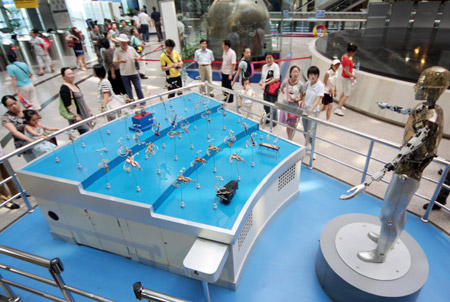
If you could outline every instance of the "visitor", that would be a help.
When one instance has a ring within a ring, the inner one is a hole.
[[[330,120],[333,104],[333,100],[337,95],[337,88],[338,70],[340,66],[340,62],[338,59],[334,59],[331,64],[330,68],[325,74],[323,83],[325,87],[325,93],[322,101],[323,107],[321,111],[326,111],[326,120],[328,121]]]
[[[77,62],[77,63],[81,68],[82,71],[86,71],[86,65],[83,47],[84,36],[78,28],[74,27],[71,30],[71,34],[69,37],[73,42],[74,47],[73,47]]]
[[[106,77],[106,71],[101,64],[97,64],[93,66],[93,73],[94,77],[96,77],[100,80],[98,84],[98,100],[100,104],[100,111],[103,112],[115,109],[123,105],[125,103],[120,101],[120,98],[115,95],[112,86],[110,82]],[[114,120],[118,112],[114,112],[107,115],[108,122]]]
[[[144,54],[144,50],[145,46],[143,42],[140,40],[138,31],[134,28],[130,30],[131,37],[130,40],[130,46],[134,48],[138,54],[142,57]],[[139,60],[135,62],[136,69],[139,73],[140,78],[143,79],[149,79],[141,72],[140,71],[140,67]]]
[[[32,108],[36,110],[41,110],[41,105],[37,97],[35,87],[32,82],[31,78],[33,74],[29,66],[26,63],[17,61],[17,56],[12,50],[6,55],[10,63],[7,67],[8,74],[11,76],[12,83],[14,91],[20,99],[22,96],[24,99],[32,104]]]
[[[308,67],[307,75],[308,81],[305,85],[305,94],[300,106],[304,109],[307,116],[317,117],[320,109],[319,106],[321,102],[325,92],[325,88],[323,84],[319,78],[320,73],[319,69],[315,66]],[[311,151],[311,146],[315,133],[317,121],[313,121],[308,118],[304,116],[302,119],[303,129],[306,142],[305,142],[307,153]],[[313,159],[315,159],[317,155],[313,154]]]
[[[211,65],[214,60],[214,56],[212,51],[207,48],[207,42],[204,38],[200,42],[201,48],[196,50],[194,60],[198,63],[200,78],[202,83],[204,83],[206,78],[208,83],[212,84],[212,69]],[[206,94],[205,86],[201,86],[201,94]],[[215,97],[210,87],[210,97]]]
[[[95,52],[97,56],[99,65],[100,64],[102,64],[102,58],[100,52],[101,47],[100,42],[100,40],[104,38],[105,36],[100,32],[99,27],[97,24],[94,24],[91,31],[90,32],[90,37],[94,46]]]
[[[40,122],[40,118],[38,114],[35,110],[24,110],[24,117],[25,121],[24,134],[29,137],[35,140],[42,138],[47,138],[47,132],[56,131],[60,129],[43,126]],[[36,157],[38,157],[46,153],[49,153],[57,147],[51,142],[47,140],[37,145],[33,146],[32,150]]]
[[[112,85],[114,93],[118,95],[122,94],[126,94],[126,90],[121,77],[119,65],[114,65],[113,60],[115,50],[111,47],[108,39],[104,38],[99,41],[101,46],[104,51],[102,51],[102,57],[103,65],[108,75],[108,79]]]
[[[274,63],[274,57],[272,53],[268,52],[265,57],[267,64],[263,65],[262,70],[261,76],[261,80],[259,84],[264,92],[263,97],[265,101],[275,104],[278,98],[278,90],[273,88],[277,86],[280,87],[280,69],[278,64]],[[278,121],[278,113],[276,108],[272,109],[272,117],[269,116],[271,107],[267,106],[263,106],[267,117],[269,117],[274,121]],[[272,122],[272,126],[276,126],[276,122]],[[271,122],[267,118],[266,123]]]
[[[136,51],[136,50],[128,45],[129,39],[125,34],[121,34],[117,39],[120,43],[120,47],[115,49],[113,60],[113,64],[120,66],[120,72],[125,89],[127,94],[130,99],[133,99],[132,85],[133,85],[137,95],[137,99],[143,99],[144,95],[142,91],[140,79],[138,73],[136,69],[135,62],[140,60],[141,58]],[[140,104],[145,106],[145,102]]]
[[[31,37],[32,37],[30,43],[36,57],[37,63],[39,67],[39,71],[38,75],[43,77],[45,69],[46,70],[51,69],[51,73],[55,72],[54,71],[54,66],[49,54],[45,46],[45,44],[44,40],[40,37],[39,36],[39,32],[37,29],[33,29],[30,33]]]
[[[290,106],[296,107],[300,107],[300,103],[302,99],[304,92],[304,83],[300,79],[300,68],[294,65],[290,68],[289,73],[289,79],[283,82],[281,86],[281,90],[283,94],[285,93],[284,89],[286,89],[286,104]],[[287,126],[286,130],[287,136],[289,140],[293,140],[299,120],[299,116],[288,112],[282,111],[280,114],[280,121],[295,129],[288,128]]]
[[[34,141],[34,139],[27,137],[24,133],[25,122],[24,115],[23,111],[21,106],[14,96],[9,95],[5,95],[2,99],[2,103],[8,111],[2,116],[2,124],[11,134],[14,140],[15,149],[19,149],[29,143]],[[35,159],[36,157],[30,148],[19,155],[23,157],[27,163]]]
[[[236,55],[235,51],[231,47],[231,42],[228,40],[224,40],[222,43],[222,47],[223,51],[221,71],[222,83],[222,87],[232,90],[232,86],[231,84],[236,65]],[[233,102],[233,95],[226,92],[223,93],[225,97],[224,101],[229,103]]]
[[[251,60],[251,50],[249,47],[245,47],[247,48],[244,48],[242,54],[238,67],[237,71],[231,84],[233,87],[239,76],[241,83],[244,78],[246,78],[250,79],[252,77],[253,73],[253,66]]]
[[[156,12],[156,7],[152,7],[153,12],[151,14],[151,19],[153,20],[155,28],[157,33],[158,41],[159,42],[163,41],[163,38],[161,26],[161,16],[159,12],[157,10]]]
[[[344,116],[343,107],[348,98],[350,97],[352,88],[352,81],[356,80],[357,77],[353,74],[353,69],[354,65],[353,61],[353,57],[356,53],[358,48],[354,43],[348,43],[347,48],[347,52],[342,56],[341,60],[342,68],[343,68],[341,76],[342,87],[343,91],[342,92],[338,103],[338,107],[335,109],[334,113],[339,116]]]
[[[242,78],[242,82],[243,90],[240,92],[245,96],[246,96],[254,98],[256,97],[256,92],[251,88],[250,79],[248,78]],[[245,117],[248,119],[251,113],[253,101],[249,99],[244,97],[243,99],[241,96],[239,107],[244,109],[242,111],[246,113]]]
[[[160,58],[161,70],[166,73],[166,77],[167,87],[169,91],[175,89],[182,87],[182,81],[181,74],[179,70],[183,65],[183,62],[178,52],[175,49],[174,51],[175,43],[173,40],[169,39],[165,41],[165,51],[161,54]],[[168,98],[171,98],[175,96],[175,92],[168,95]],[[181,92],[178,93],[181,94]]]
[[[141,11],[138,15],[142,37],[145,42],[149,42],[149,25],[151,24],[150,22],[151,20],[147,13]]]
[[[4,184],[0,185],[0,203],[3,203],[2,204],[11,198],[19,193],[19,192],[13,180],[11,179]],[[10,177],[10,174],[4,163],[0,163],[0,182]],[[11,209],[9,210],[19,209],[20,205],[11,201],[4,205],[5,208]],[[3,157],[5,154],[3,149],[0,145],[0,157]],[[15,198],[20,198],[20,195],[17,197]]]
[[[65,110],[63,111],[60,107],[60,112],[61,116],[68,120],[69,125],[71,125],[81,121],[94,115],[91,110],[86,103],[84,99],[83,94],[78,86],[74,83],[75,79],[75,75],[73,71],[70,67],[63,67],[61,70],[61,75],[64,81],[64,82],[61,86],[59,94],[62,105]],[[91,125],[87,124],[84,124],[76,128],[80,135],[81,135],[89,131]]]

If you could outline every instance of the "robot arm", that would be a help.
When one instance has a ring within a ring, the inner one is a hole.
[[[372,175],[367,181],[349,189],[346,193],[351,193],[348,195],[341,195],[340,198],[342,200],[346,200],[350,199],[354,197],[365,190],[371,183],[375,181],[379,181],[383,178],[387,171],[391,171],[395,169],[402,160],[407,156],[422,146],[426,139],[429,132],[429,128],[425,126],[418,131],[415,136],[410,139],[400,150],[400,151],[397,155],[391,162],[386,164],[384,168]]]
[[[403,109],[402,107],[398,106],[390,105],[386,103],[377,102],[377,105],[382,109],[388,109],[395,112],[402,114],[407,114],[409,115],[412,111],[412,109],[411,108]]]

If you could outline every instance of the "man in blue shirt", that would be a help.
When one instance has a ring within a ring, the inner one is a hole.
[[[214,60],[214,56],[212,51],[207,48],[207,41],[203,39],[200,42],[201,48],[196,50],[194,59],[197,63],[199,67],[199,71],[200,77],[202,82],[205,82],[205,78],[207,79],[208,83],[212,84],[212,69],[211,64]],[[205,90],[203,86],[200,91],[205,95]],[[213,97],[212,88],[210,91],[210,96]]]
[[[31,80],[33,74],[30,68],[26,63],[17,61],[17,55],[12,51],[7,54],[7,57],[11,64],[8,65],[7,68],[8,73],[11,77],[14,90],[18,97],[23,97],[33,105],[31,108],[38,111],[42,108],[36,94],[35,88]]]
[[[156,12],[156,7],[152,7],[153,12],[151,14],[151,18],[154,22],[154,23],[158,38],[158,42],[164,41],[163,40],[163,39],[161,27],[161,16],[159,12],[157,10]]]

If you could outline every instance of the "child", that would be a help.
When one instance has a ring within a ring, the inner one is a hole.
[[[327,121],[330,120],[333,103],[333,97],[336,97],[337,95],[336,85],[338,77],[338,70],[340,66],[340,62],[338,59],[334,59],[331,64],[330,69],[326,73],[324,77],[325,93],[322,101],[323,105],[322,111],[326,111],[326,117]]]
[[[255,91],[251,88],[250,83],[250,79],[248,78],[243,78],[242,81],[242,86],[245,88],[240,92],[246,96],[253,97],[253,99],[256,95]],[[242,96],[240,99],[240,103],[239,107],[244,107],[243,109],[247,110],[246,111],[246,118],[249,118],[251,112],[252,106],[252,101],[246,98],[243,100]]]
[[[117,108],[123,105],[119,97],[114,94],[112,86],[109,80],[105,78],[106,76],[106,71],[102,64],[97,64],[93,66],[93,75],[99,79],[98,88],[98,100],[101,105],[101,112],[103,112]],[[115,112],[107,115],[107,120],[110,121],[115,120],[116,114],[120,115],[121,111]]]
[[[39,121],[39,117],[38,113],[34,110],[24,110],[24,118],[26,124],[24,128],[25,135],[29,137],[34,139],[38,139],[46,136],[46,131],[56,131],[60,129],[56,128],[50,128],[42,125]],[[33,152],[37,157],[50,152],[56,147],[50,141],[45,141],[33,147]]]

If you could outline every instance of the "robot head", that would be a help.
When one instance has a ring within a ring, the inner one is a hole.
[[[450,72],[445,68],[438,66],[434,66],[424,70],[419,77],[418,81],[414,87],[415,91],[415,96],[416,100],[426,100],[430,102],[435,103],[437,100],[447,88],[450,84]]]

